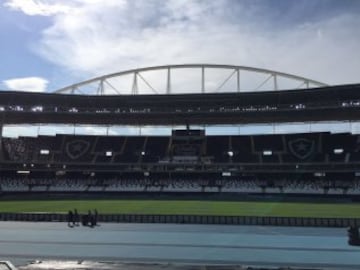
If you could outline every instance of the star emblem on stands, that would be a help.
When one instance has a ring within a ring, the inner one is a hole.
[[[83,145],[79,143],[73,145],[71,145],[72,151],[77,152],[81,152],[83,147]]]
[[[288,144],[289,150],[292,155],[299,159],[304,160],[308,158],[314,153],[315,147],[315,142],[316,141],[305,138],[300,138],[289,141]]]
[[[75,141],[68,142],[66,145],[66,149],[65,149],[68,156],[69,157],[72,159],[77,159],[85,154],[88,150],[90,146],[90,144],[88,141],[82,140],[73,140]]]
[[[298,151],[307,151],[309,146],[309,144],[305,144],[304,142],[301,142],[298,144],[294,146],[296,147]]]

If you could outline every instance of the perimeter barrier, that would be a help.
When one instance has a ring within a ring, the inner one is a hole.
[[[136,214],[98,214],[98,223],[161,223],[184,224],[204,224],[239,225],[253,225],[276,226],[316,227],[341,227],[360,226],[360,218],[326,218],[304,217],[289,217],[245,216],[217,216],[195,215],[158,215]],[[66,222],[68,219],[66,213],[9,213],[0,213],[0,221],[17,221],[40,222]]]

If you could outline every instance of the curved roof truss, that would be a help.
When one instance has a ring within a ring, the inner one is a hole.
[[[327,84],[307,78],[273,70],[243,66],[206,64],[183,64],[179,65],[171,65],[148,67],[124,71],[101,76],[77,83],[54,91],[55,93],[64,94],[72,94],[95,95],[150,94],[197,93],[211,93],[223,91],[230,92],[257,91],[266,91],[288,89],[299,89],[328,86]],[[177,90],[175,86],[180,86]]]

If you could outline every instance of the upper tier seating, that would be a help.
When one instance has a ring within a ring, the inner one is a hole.
[[[166,161],[171,162],[199,163],[203,162],[218,163],[275,164],[284,164],[288,163],[295,164],[313,163],[317,164],[326,163],[355,163],[360,162],[360,140],[358,135],[347,134],[312,133],[308,134],[230,136],[213,136],[197,137],[195,141],[187,140],[181,141],[173,139],[169,136],[84,136],[66,135],[12,138],[3,138],[2,143],[3,156],[5,160],[22,164],[43,163],[47,164],[56,163],[64,164],[71,163],[86,163],[90,164],[103,163],[157,163]]]

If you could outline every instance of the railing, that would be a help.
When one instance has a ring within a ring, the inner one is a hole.
[[[250,225],[273,226],[285,226],[308,227],[341,227],[360,226],[360,218],[326,218],[304,217],[279,217],[257,216],[217,216],[195,215],[156,215],[134,214],[98,214],[98,222],[103,223],[161,223],[184,224],[207,224],[230,225]],[[53,213],[0,213],[0,221],[17,221],[40,222],[67,222],[67,214]]]

